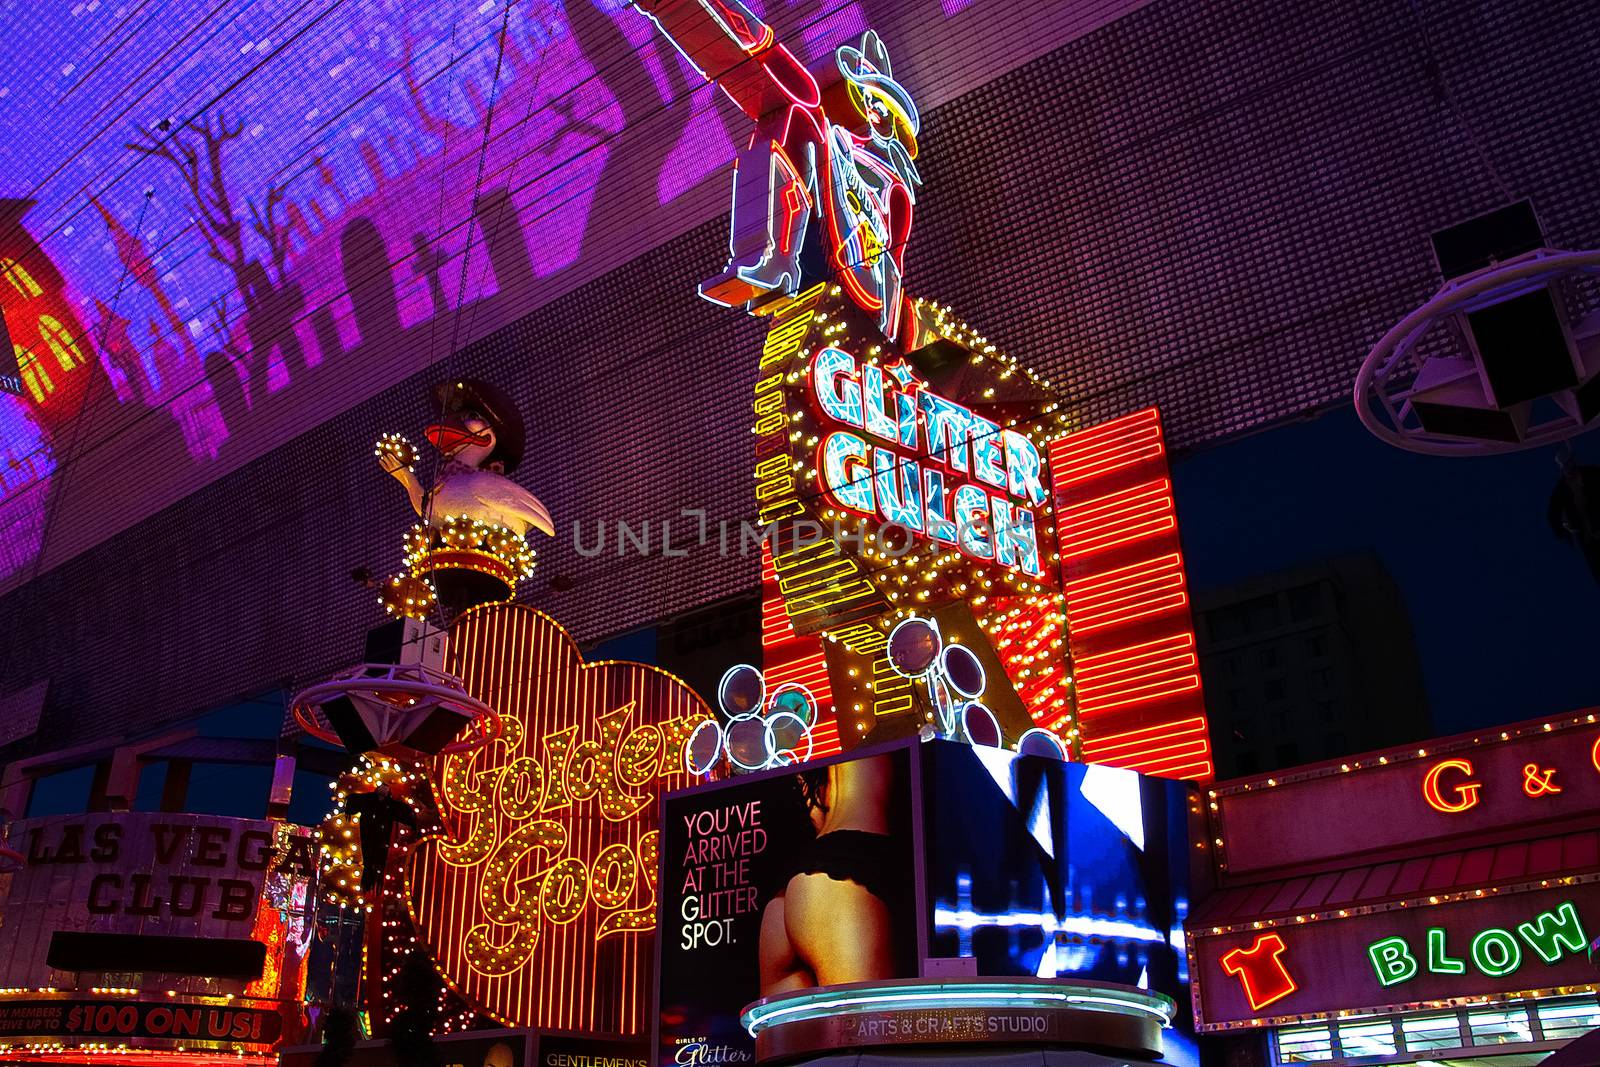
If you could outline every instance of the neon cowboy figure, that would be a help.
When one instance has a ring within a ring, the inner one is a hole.
[[[636,0],[635,7],[650,17],[703,76],[717,83],[757,125],[751,140],[737,158],[728,267],[699,288],[703,297],[730,307],[795,294],[805,281],[837,280],[862,308],[877,315],[884,335],[895,338],[902,311],[901,276],[919,175],[914,164],[920,119],[908,92],[893,79],[887,52],[875,32],[866,32],[859,47],[841,46],[834,55],[840,77],[822,86],[785,45],[776,42],[774,31],[737,0]]]

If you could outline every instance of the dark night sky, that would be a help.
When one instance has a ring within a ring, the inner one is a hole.
[[[1545,514],[1558,473],[1552,448],[1492,458],[1434,458],[1400,451],[1370,436],[1348,406],[1311,421],[1296,422],[1184,457],[1174,464],[1174,482],[1191,585],[1198,590],[1345,552],[1372,550],[1399,584],[1410,610],[1437,734],[1447,734],[1600,704],[1600,671],[1595,670],[1600,634],[1600,592],[1578,552],[1553,536]],[[1576,441],[1579,459],[1600,464],[1600,433]]]

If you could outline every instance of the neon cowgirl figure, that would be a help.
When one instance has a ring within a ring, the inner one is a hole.
[[[835,56],[841,78],[823,86],[775,36],[774,31],[737,0],[635,0],[635,7],[651,18],[702,75],[718,84],[757,125],[751,141],[737,156],[729,263],[723,273],[700,286],[703,297],[730,307],[795,294],[805,280],[836,279],[862,308],[877,315],[881,331],[892,340],[898,333],[902,311],[901,275],[919,175],[914,164],[920,119],[908,92],[892,78],[887,52],[875,32],[866,32],[859,47],[841,46]],[[815,216],[820,230],[808,247],[808,229]]]

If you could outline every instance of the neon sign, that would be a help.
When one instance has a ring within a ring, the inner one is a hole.
[[[1447,759],[1436,764],[1427,772],[1422,785],[1424,798],[1431,808],[1444,813],[1461,813],[1478,805],[1481,783],[1470,779],[1475,769],[1469,759]],[[1461,776],[1450,783],[1443,781],[1446,772]]]
[[[908,613],[931,618],[959,603],[970,609],[972,625],[961,642],[992,649],[997,661],[988,665],[992,705],[1015,739],[1023,712],[1075,750],[1077,737],[1065,660],[1054,508],[1047,491],[1042,443],[1069,421],[1047,386],[937,304],[910,301],[903,345],[889,346],[839,286],[818,285],[773,312],[754,387],[758,520],[770,532],[772,612],[796,640],[825,637],[809,654],[808,686],[822,673],[838,719],[819,718],[819,745],[848,744],[885,718],[907,713],[936,714],[883,655],[890,629]]]
[[[1034,509],[1046,502],[1041,455],[1030,439],[931,391],[903,359],[885,366],[870,362],[858,366],[855,356],[837,347],[822,347],[811,360],[808,394],[825,428],[816,454],[820,486],[829,501],[845,511],[898,525],[920,537],[957,548],[968,557],[1038,577],[1043,574]]]
[[[1213,773],[1211,747],[1163,429],[1158,410],[1149,408],[1051,440],[1047,453],[1058,525],[1070,649],[1075,665],[1076,696],[1085,759],[1166,777],[1208,779]]]
[[[1449,814],[1463,813],[1478,806],[1485,785],[1474,777],[1476,773],[1473,762],[1464,758],[1453,758],[1439,761],[1432,766],[1423,778],[1422,793],[1425,800],[1434,810]],[[1536,798],[1561,794],[1565,790],[1556,780],[1558,768],[1543,766],[1537,762],[1528,762],[1521,767],[1521,790],[1527,797]],[[1600,741],[1596,741],[1596,751],[1600,751]]]
[[[635,7],[651,19],[702,76],[716,83],[757,125],[736,163],[728,265],[720,275],[700,285],[703,297],[728,307],[796,295],[806,283],[834,277],[859,307],[876,316],[882,334],[892,340],[899,334],[903,319],[902,270],[920,176],[914,163],[921,118],[909,93],[893,76],[887,50],[875,32],[864,33],[858,46],[838,47],[825,86],[776,37],[774,30],[738,0],[636,0]],[[808,241],[809,224],[815,217],[821,233]],[[821,254],[807,258],[810,245],[818,245]]]
[[[686,770],[697,776],[707,775],[724,762],[736,774],[806,762],[814,752],[812,732],[820,711],[816,699],[806,686],[792,681],[770,686],[762,671],[751,664],[738,664],[725,672],[718,685],[718,706],[726,721],[705,720],[695,726],[682,751]]]
[[[1252,1010],[1257,1011],[1288,996],[1297,990],[1298,986],[1283,962],[1286,945],[1281,936],[1275,933],[1262,933],[1248,949],[1236,948],[1220,958],[1219,962],[1224,972],[1238,978]]]
[[[1482,930],[1471,939],[1465,957],[1452,957],[1448,951],[1448,932],[1442,927],[1427,930],[1424,957],[1427,971],[1435,974],[1460,975],[1466,972],[1468,958],[1476,969],[1487,977],[1500,978],[1516,972],[1524,963],[1523,942],[1545,964],[1557,964],[1564,955],[1586,951],[1588,942],[1574,904],[1568,900],[1552,911],[1540,912],[1532,921],[1517,924],[1515,937],[1509,930],[1493,927]],[[1409,981],[1419,974],[1423,966],[1404,937],[1392,936],[1372,943],[1367,948],[1368,957],[1381,984],[1386,987]]]
[[[659,835],[656,797],[661,791],[689,784],[681,756],[685,740],[710,713],[698,696],[673,676],[643,665],[619,662],[583,663],[567,634],[548,616],[516,605],[496,605],[467,612],[452,630],[451,665],[469,690],[494,701],[502,722],[502,735],[481,749],[440,757],[431,767],[443,830],[423,837],[412,853],[405,887],[411,913],[447,983],[479,1010],[507,1025],[636,1033],[647,1025],[649,935],[655,928]]]

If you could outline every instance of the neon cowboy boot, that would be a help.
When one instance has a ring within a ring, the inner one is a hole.
[[[808,183],[778,143],[761,139],[740,153],[737,166],[729,263],[722,273],[699,286],[702,297],[730,307],[794,293],[801,287],[801,256],[813,203]]]

